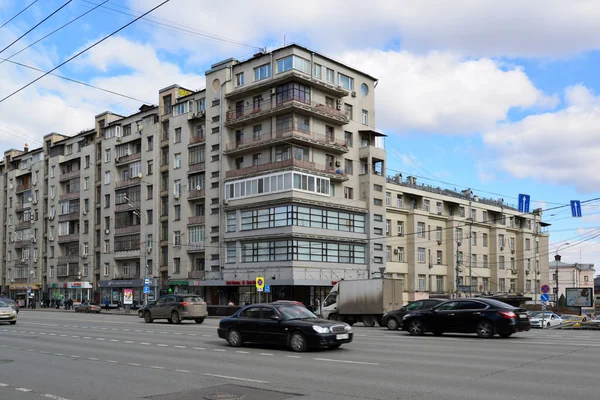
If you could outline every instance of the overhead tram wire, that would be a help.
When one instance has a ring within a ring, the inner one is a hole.
[[[35,25],[26,32],[16,39],[11,43],[0,51],[0,54],[24,37],[46,21],[47,20],[57,13],[63,8],[73,1],[72,0],[68,0],[68,1],[41,21],[37,24]]]
[[[3,24],[0,27],[0,29],[7,25],[9,23],[16,18],[25,11],[36,3],[38,2],[38,0],[34,0],[33,2],[29,4],[29,5],[19,12],[18,13]]]
[[[81,18],[100,7],[101,6],[110,1],[111,0],[105,0],[105,1],[75,18],[64,24],[63,25],[34,42],[5,59],[0,59],[0,64],[5,63],[3,62],[8,61],[15,56],[19,54],[33,46],[52,35],[62,29]]]
[[[35,79],[24,86],[11,93],[11,94],[1,99],[0,102],[1,103],[43,78],[51,73],[79,56],[94,47],[116,34],[127,27],[131,25],[140,19],[144,16],[149,14],[155,10],[159,8],[171,0],[166,0],[161,3],[140,16],[131,21],[120,28],[101,39],[93,44],[89,46],[55,67],[41,76]]]

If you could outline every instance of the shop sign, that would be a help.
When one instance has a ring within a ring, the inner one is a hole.
[[[36,290],[39,289],[40,284],[10,284],[12,285],[7,285],[9,286],[9,290],[17,290],[32,289]]]
[[[241,285],[256,285],[256,280],[242,280],[240,281],[226,281],[226,285],[240,286]]]
[[[137,279],[135,280],[100,280],[98,286],[101,287],[112,287],[116,288],[131,287],[141,287],[145,284],[143,279]]]
[[[176,286],[188,286],[188,280],[173,280],[169,282],[169,285]]]

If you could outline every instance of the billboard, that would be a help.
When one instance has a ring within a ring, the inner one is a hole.
[[[593,288],[566,288],[566,306],[571,307],[592,307],[594,297],[593,292]]]
[[[123,290],[124,298],[123,304],[128,305],[134,304],[133,303],[133,290],[131,289],[125,289]]]

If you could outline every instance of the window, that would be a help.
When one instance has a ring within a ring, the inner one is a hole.
[[[235,263],[237,260],[237,249],[235,241],[234,243],[227,243],[226,246],[226,263]]]
[[[354,79],[341,73],[338,73],[339,85],[343,87],[343,88],[347,90],[352,91],[354,87]]]
[[[174,231],[173,240],[173,245],[177,246],[181,246],[181,231]]]
[[[499,292],[506,292],[506,287],[505,278],[500,278],[499,281]]]
[[[484,247],[488,247],[488,235],[487,233],[483,233],[482,236],[482,246]]]
[[[344,134],[345,145],[350,148],[354,147],[353,146],[353,136],[352,132],[345,131]]]
[[[471,217],[473,220],[474,223],[476,220],[476,211],[475,209],[471,209]]]
[[[380,214],[374,214],[373,219],[376,222],[382,222],[383,220],[383,216]]]
[[[111,149],[109,148],[105,150],[105,160],[103,161],[107,162],[110,162],[111,160]]]
[[[176,128],[175,130],[174,143],[180,143],[181,141],[181,128]]]
[[[110,194],[105,194],[105,199],[104,197],[105,202],[104,206],[105,208],[109,208],[110,206],[111,201],[110,200]]]
[[[254,79],[255,81],[259,81],[270,77],[271,75],[271,64],[269,63],[258,67],[254,68]]]
[[[488,255],[483,255],[483,262],[482,266],[483,268],[487,268],[489,267],[488,262]]]
[[[382,264],[383,262],[383,258],[378,256],[374,256],[376,257],[373,257],[373,262],[377,264]]]
[[[86,169],[88,169],[90,166],[91,161],[90,160],[90,156],[88,155],[85,156],[84,167]]]
[[[398,236],[403,236],[403,222],[401,221],[397,221],[397,232]]]
[[[436,254],[437,263],[438,265],[442,265],[443,263],[443,254],[441,250],[438,250]]]
[[[284,58],[277,60],[277,72],[280,73],[293,69],[295,69],[305,73],[310,74],[310,61],[295,55],[291,55]]]
[[[110,184],[111,182],[111,172],[109,171],[105,171],[105,178],[104,183],[106,184]]]
[[[326,81],[333,84],[335,79],[334,78],[334,72],[332,69],[326,68]]]
[[[346,117],[350,120],[354,119],[353,118],[353,109],[352,105],[345,103],[344,106],[344,110]]]
[[[322,70],[323,68],[320,64],[314,63],[313,74],[316,79],[322,79]]]
[[[419,274],[418,277],[418,291],[425,291],[426,289],[426,275],[422,274]]]
[[[387,246],[386,249],[386,261],[391,262],[392,260],[392,259],[391,252],[392,254],[391,248],[392,250],[391,246]]]
[[[344,187],[344,198],[347,199],[353,199],[353,188],[349,187]]]
[[[404,247],[398,247],[398,262],[404,262]]]
[[[368,125],[368,111],[363,109],[362,111],[361,118],[361,123],[364,125]]]
[[[418,249],[418,262],[421,263],[425,263],[425,249],[426,248],[420,247]]]
[[[181,220],[181,206],[179,205],[174,205],[174,221],[178,221]]]
[[[89,179],[89,177],[85,177],[84,180],[84,190],[89,190],[90,177]]]
[[[499,238],[498,243],[499,241],[499,247],[502,249],[504,247],[505,243],[505,238],[503,234],[499,234]]]
[[[243,72],[236,74],[236,86],[240,86],[244,85],[244,72]]]
[[[352,175],[353,173],[353,161],[348,159],[345,159],[345,166],[344,173],[347,175]]]
[[[173,261],[173,273],[175,274],[179,274],[181,271],[181,262],[180,258],[174,258]]]
[[[386,235],[388,235],[388,237],[391,233],[391,221],[392,220],[388,219],[386,221]]]
[[[397,194],[396,199],[396,207],[399,208],[403,208],[403,196],[399,194]]]
[[[104,253],[110,253],[110,242],[107,238],[104,242]]]
[[[386,192],[386,206],[391,206],[391,194],[390,192]]]
[[[378,192],[382,192],[383,190],[383,186],[378,184],[374,184],[374,185],[373,189]]]
[[[420,238],[425,238],[425,223],[419,222],[418,221],[417,230],[417,236]]]
[[[174,169],[178,169],[181,168],[181,153],[178,153],[174,155]]]
[[[383,201],[384,200],[375,198],[374,201],[374,205],[377,206],[383,206]]]
[[[477,237],[476,232],[471,232],[471,245],[476,246],[477,244]]]
[[[153,149],[153,136],[149,136],[148,138],[147,136],[147,151],[152,151]]]
[[[499,256],[499,269],[505,269],[505,257],[503,256]]]
[[[470,266],[474,268],[478,267],[477,266],[477,256],[476,254],[472,254],[471,257],[471,262]]]
[[[527,251],[531,250],[531,241],[530,239],[526,239],[525,242],[525,250],[527,250]]]
[[[364,264],[366,259],[365,256],[365,246],[339,243],[329,243],[305,240],[278,240],[280,241],[260,242],[243,242],[241,245],[241,263],[272,261],[309,261],[354,264]]]

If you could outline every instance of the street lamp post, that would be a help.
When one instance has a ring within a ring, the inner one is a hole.
[[[471,222],[471,229],[472,231],[472,226],[473,218],[469,217],[464,221],[459,222],[455,229],[457,234],[456,239],[457,244],[456,255],[456,262],[455,269],[456,277],[455,281],[456,287],[456,296],[458,297],[460,278],[459,273],[460,275],[460,260],[459,256],[460,252],[459,251],[462,238],[463,240],[462,234],[458,237],[458,229],[462,226],[467,222]],[[469,253],[469,280],[471,279],[471,256]],[[471,296],[471,282],[469,281],[469,291]],[[471,240],[471,232],[469,234],[469,240]]]
[[[559,254],[559,249],[563,246],[567,246],[571,244],[568,242],[558,246],[556,250],[555,257],[556,270],[555,273],[555,309],[558,314],[559,310],[559,268],[558,268],[561,257]]]
[[[129,207],[133,209],[133,213],[147,226],[147,221],[145,216],[142,213],[140,209],[131,203],[127,196],[124,196],[124,198],[127,203]],[[147,253],[147,241],[144,237],[144,244],[145,242],[143,254],[144,258],[144,279],[148,276]],[[144,292],[144,305],[148,304],[148,294]],[[141,231],[140,229],[140,242],[141,240]]]

